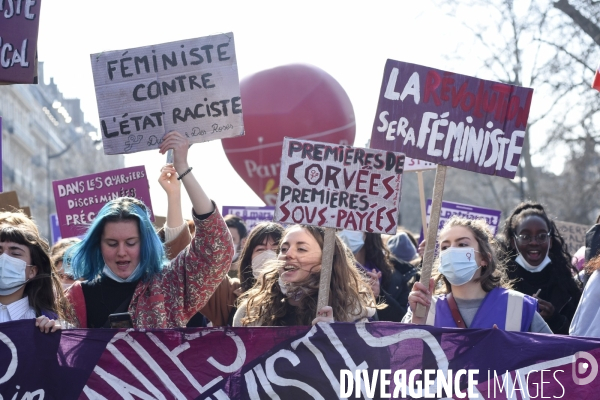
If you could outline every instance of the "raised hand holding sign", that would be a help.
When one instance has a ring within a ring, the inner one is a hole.
[[[521,154],[533,93],[531,89],[476,78],[394,60],[387,60],[371,137],[371,147],[394,151],[402,151],[409,157],[438,164],[436,172],[430,223],[426,238],[426,244],[420,282],[428,284],[431,273],[447,165],[476,172],[514,179]],[[424,317],[425,308],[417,306],[415,316]]]
[[[281,162],[280,187],[274,219],[283,223],[292,223],[327,227],[324,240],[321,268],[321,279],[319,289],[318,310],[327,305],[331,274],[331,266],[335,241],[335,228],[392,234],[396,232],[396,217],[399,205],[404,158],[404,154],[387,151],[357,148],[349,146],[336,146],[335,144],[284,138]]]

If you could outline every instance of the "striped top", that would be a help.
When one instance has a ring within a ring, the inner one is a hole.
[[[25,297],[8,305],[4,305],[0,303],[0,323],[19,320],[24,319],[32,319],[36,318],[36,314],[34,309],[29,305],[28,297],[26,295]]]

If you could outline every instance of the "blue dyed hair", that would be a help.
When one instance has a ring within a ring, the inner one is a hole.
[[[92,280],[101,273],[105,264],[101,252],[100,242],[106,223],[132,220],[137,222],[140,235],[140,268],[134,274],[133,279],[136,280],[140,278],[147,281],[155,274],[161,271],[163,267],[167,262],[164,247],[154,229],[145,206],[140,200],[129,197],[121,197],[110,201],[101,209],[88,229],[83,240],[67,250],[63,262],[70,265],[76,279],[81,278]]]

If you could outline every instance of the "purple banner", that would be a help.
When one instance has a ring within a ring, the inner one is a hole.
[[[106,329],[89,330],[75,329],[53,334],[42,334],[34,326],[33,319],[0,324],[0,398],[9,399],[188,399],[277,399],[390,398],[424,398],[423,387],[434,394],[438,389],[433,379],[446,381],[445,396],[438,392],[437,398],[502,399],[546,398],[595,399],[600,386],[597,363],[600,358],[600,339],[508,332],[497,329],[443,329],[424,326],[389,323],[350,324],[346,323],[322,324],[312,327],[186,329],[130,331]]]
[[[257,207],[249,206],[222,206],[222,215],[225,216],[229,214],[235,215],[244,220],[249,232],[260,222],[272,222],[275,210],[274,206]]]
[[[9,0],[0,2],[0,83],[37,83],[37,77],[36,56],[41,0],[33,0],[21,1]]]
[[[53,182],[53,188],[62,239],[84,234],[98,211],[110,200],[124,196],[134,197],[142,201],[146,205],[152,220],[154,220],[149,190],[149,185],[144,165],[82,176]]]
[[[452,216],[457,215],[457,216],[469,219],[484,219],[488,225],[494,237],[497,233],[500,222],[501,211],[499,210],[484,208],[465,204],[442,201],[442,205],[440,213],[440,219],[438,228],[438,232]],[[427,198],[427,206],[426,210],[428,223],[430,217],[432,200]]]
[[[533,92],[532,89],[485,80],[413,64],[388,59],[385,66],[378,106],[370,143],[372,148],[401,152],[412,158],[486,174],[514,178],[522,149]]]

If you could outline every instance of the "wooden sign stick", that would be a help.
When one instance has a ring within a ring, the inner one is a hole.
[[[418,185],[419,194],[420,200],[421,211],[422,225],[423,232],[426,232],[427,228],[426,211],[426,207],[424,189],[423,171],[417,171]]]
[[[427,229],[426,240],[426,245],[423,260],[421,272],[420,282],[428,288],[431,276],[432,268],[435,252],[435,248],[439,223],[446,172],[447,167],[442,165],[437,165],[435,180],[433,191],[432,205],[429,225]],[[420,318],[426,318],[426,307],[418,303],[414,315]]]
[[[336,230],[333,228],[325,228],[324,242],[322,256],[320,279],[319,288],[317,308],[317,314],[321,308],[323,308],[329,304],[330,284],[332,269],[332,264],[335,247],[335,240]]]

